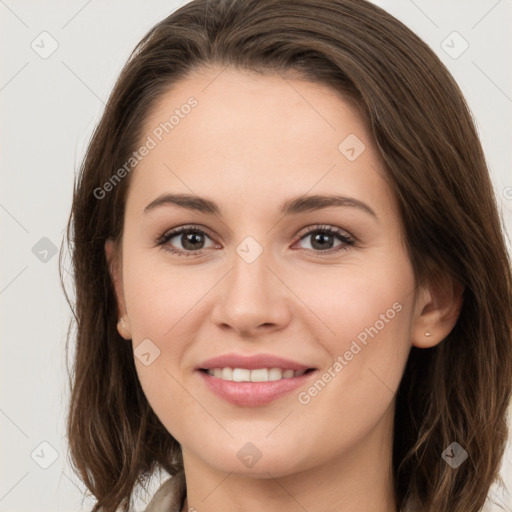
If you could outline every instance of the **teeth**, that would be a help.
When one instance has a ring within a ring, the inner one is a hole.
[[[251,380],[251,371],[247,369],[234,368],[232,374],[232,380],[235,382],[250,382]]]
[[[269,372],[268,369],[255,369],[250,371],[250,378],[251,382],[265,382],[269,380],[268,376]]]
[[[268,380],[271,381],[280,380],[282,377],[283,379],[282,370],[278,368],[270,368],[269,371]]]
[[[301,376],[305,374],[306,370],[295,371],[290,369],[283,370],[279,368],[265,368],[249,370],[250,369],[236,368],[216,368],[207,370],[207,373],[212,376],[228,381],[241,382],[265,382]]]
[[[233,379],[233,370],[230,368],[225,368],[221,369],[221,378],[224,380],[232,381]]]

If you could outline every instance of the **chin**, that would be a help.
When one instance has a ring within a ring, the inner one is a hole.
[[[305,454],[300,452],[300,459],[297,452],[297,442],[289,450],[282,446],[275,446],[267,441],[266,445],[262,440],[262,443],[246,441],[242,443],[235,442],[223,447],[222,451],[212,453],[210,449],[207,457],[203,451],[201,459],[215,470],[226,473],[232,473],[236,475],[265,479],[273,477],[284,477],[305,470],[312,461],[312,457],[302,460]]]

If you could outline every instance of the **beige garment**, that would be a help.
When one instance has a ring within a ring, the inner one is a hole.
[[[184,472],[182,471],[165,481],[158,489],[145,510],[145,512],[181,512],[185,498],[186,490]]]
[[[184,473],[183,470],[174,476],[166,480],[158,489],[145,510],[145,512],[181,512],[183,507],[186,494],[186,489]],[[409,509],[403,508],[401,512],[413,512]]]

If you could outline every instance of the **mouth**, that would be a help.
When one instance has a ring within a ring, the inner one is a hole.
[[[218,367],[212,369],[202,368],[201,371],[214,378],[230,382],[249,382],[253,383],[260,382],[273,382],[285,379],[296,378],[315,371],[315,368],[310,368],[298,370],[277,368],[278,367],[266,368],[260,368],[252,369],[244,368]]]
[[[263,406],[291,394],[291,392],[307,384],[319,372],[312,368],[296,371],[290,369],[272,368],[255,369],[251,370],[243,368],[225,368],[202,369],[197,372],[202,379],[208,390],[225,401],[237,406],[250,407]],[[222,372],[218,378],[214,374],[215,370]]]
[[[238,406],[250,407],[266,405],[304,385],[318,373],[317,368],[296,361],[271,354],[241,354],[231,353],[214,357],[199,364],[195,369],[208,390],[225,401]]]

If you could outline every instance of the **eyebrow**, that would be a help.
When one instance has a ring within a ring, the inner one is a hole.
[[[372,208],[363,202],[354,198],[338,195],[311,195],[307,196],[299,196],[285,201],[281,206],[279,211],[282,216],[289,216],[294,215],[308,211],[314,211],[331,207],[351,207],[356,208],[372,216],[378,221],[378,217]],[[223,217],[220,206],[211,200],[190,194],[164,194],[158,197],[145,207],[144,212],[145,213],[165,205],[173,205],[190,210],[201,212],[201,213]]]

